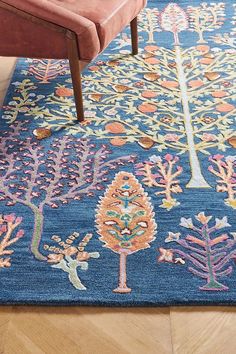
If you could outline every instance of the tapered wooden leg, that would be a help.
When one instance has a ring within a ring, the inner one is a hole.
[[[82,93],[81,72],[79,59],[79,55],[76,35],[72,32],[68,32],[67,39],[68,55],[70,67],[72,82],[74,93],[75,102],[77,114],[77,118],[79,122],[85,121],[84,120],[83,98]]]
[[[136,17],[131,21],[130,25],[131,29],[131,33],[132,49],[132,54],[134,55],[138,54],[138,36],[137,21],[137,17]]]

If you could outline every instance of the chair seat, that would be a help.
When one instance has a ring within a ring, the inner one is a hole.
[[[135,18],[145,5],[147,0],[49,0],[51,2],[87,19],[94,23],[96,27],[100,43],[100,52],[105,49],[108,44],[116,37],[118,33],[122,31],[125,26],[134,18]]]
[[[22,1],[16,0],[1,0],[2,2],[10,5],[31,15],[71,30],[77,34],[79,51],[81,60],[90,61],[100,53],[116,36],[131,20],[137,16],[140,11],[146,4],[146,0],[26,0]],[[59,56],[57,48],[61,47],[62,38],[57,34],[52,33],[41,30],[34,24],[31,31],[30,23],[26,24],[20,19],[11,15],[13,23],[19,22],[18,27],[23,28],[29,27],[27,31],[14,34],[14,39],[16,43],[32,43],[32,36],[35,35],[39,39],[41,35],[42,40],[37,42],[37,54],[39,58],[42,54],[48,55],[48,51],[53,57],[66,57],[66,48],[61,50]],[[6,27],[11,31],[11,25],[9,21],[4,25],[6,33]],[[17,52],[21,53],[21,47]],[[11,51],[9,50],[5,54]]]

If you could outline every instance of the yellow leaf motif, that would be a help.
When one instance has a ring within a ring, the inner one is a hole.
[[[149,243],[155,239],[156,230],[156,226],[153,209],[149,197],[133,174],[122,171],[117,174],[114,180],[105,193],[104,197],[100,200],[96,218],[98,232],[101,241],[105,243],[105,247],[110,248],[112,251],[120,254],[120,270],[119,285],[115,292],[126,293],[132,290],[126,286],[126,257],[131,254],[140,250],[145,249],[150,247]]]

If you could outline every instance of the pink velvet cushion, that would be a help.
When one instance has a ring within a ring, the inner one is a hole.
[[[100,52],[100,43],[95,24],[87,19],[60,6],[56,6],[53,2],[46,0],[2,0],[2,2],[10,5],[29,14],[69,29],[75,32],[78,37],[78,42],[81,59],[90,61]],[[39,53],[43,53],[44,47],[44,41],[51,41],[51,56],[48,55],[48,51],[41,57],[55,57],[54,48],[60,45],[54,33],[51,33],[42,29],[41,41],[35,41],[34,47],[37,44]],[[11,26],[11,31],[18,32],[17,23],[17,16],[15,16],[14,21],[15,26],[12,26],[12,22],[9,22],[5,11],[4,12],[0,10],[0,19],[5,16],[5,24],[7,29]],[[26,26],[28,31],[32,31],[37,30],[37,26],[28,24]],[[22,29],[22,35],[28,37],[29,33],[24,33],[22,22],[23,22],[19,17],[20,25],[20,29]],[[65,41],[62,49],[63,55],[66,51],[66,44]],[[17,38],[17,33],[15,33],[14,38]],[[12,21],[13,15],[9,15]],[[0,53],[1,51],[1,44],[0,42]],[[27,52],[31,50],[28,47]],[[17,41],[14,45],[18,45]]]
[[[146,4],[146,0],[48,0],[55,4],[63,7],[74,13],[75,13],[95,23],[100,41],[100,51],[102,51],[116,36],[126,26],[134,19]]]
[[[26,0],[22,1],[16,0],[2,0],[2,2],[11,5],[32,15],[69,29],[77,33],[80,56],[82,60],[91,60],[108,45],[125,26],[129,24],[131,20],[135,17],[146,4],[146,0]],[[43,39],[37,44],[43,48]],[[34,25],[32,25],[32,31],[34,31]],[[51,35],[55,42],[55,36]],[[49,41],[49,38],[44,39]]]

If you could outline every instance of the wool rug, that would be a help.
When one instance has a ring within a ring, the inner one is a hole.
[[[131,56],[129,28],[121,33],[105,51],[82,73],[86,120],[82,125],[77,123],[68,61],[19,59],[1,113],[0,155],[0,304],[45,304],[123,306],[236,304],[236,188],[235,157],[236,139],[235,125],[236,103],[236,6],[232,1],[214,2],[182,1],[174,2],[151,0],[139,18],[139,55]]]

